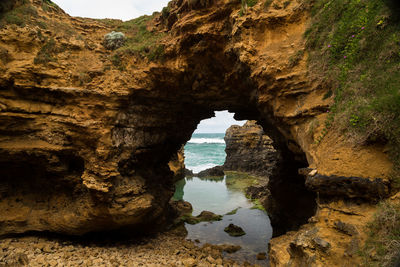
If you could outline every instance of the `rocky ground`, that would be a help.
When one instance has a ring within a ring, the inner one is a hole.
[[[184,238],[183,229],[177,227],[176,229],[161,233],[151,237],[120,241],[98,240],[85,241],[62,238],[54,238],[34,236],[17,237],[5,238],[0,241],[0,266],[254,266],[246,263],[237,263],[223,258],[223,246],[206,245],[201,248],[197,247],[194,242],[189,241]]]

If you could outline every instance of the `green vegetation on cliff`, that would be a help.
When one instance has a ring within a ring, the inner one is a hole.
[[[400,262],[400,203],[394,204],[387,202],[381,203],[378,211],[375,215],[373,222],[371,222],[369,226],[370,230],[369,237],[361,254],[364,260],[364,264],[367,266],[378,266],[383,267],[388,266],[397,266]]]
[[[326,84],[332,85],[332,89],[328,91],[325,97],[334,97],[335,103],[331,108],[329,117],[325,124],[327,129],[332,127],[345,132],[354,142],[366,144],[378,143],[387,145],[394,161],[396,170],[393,178],[398,183],[400,155],[400,5],[398,1],[392,0],[312,0],[312,19],[309,28],[306,33],[306,44],[309,55],[309,65],[313,74],[318,79],[324,79]]]
[[[324,80],[324,84],[332,85],[325,98],[334,97],[334,104],[331,108],[325,127],[324,134],[330,128],[345,132],[350,139],[357,143],[368,144],[386,144],[394,162],[393,183],[394,192],[398,191],[400,183],[400,2],[392,0],[311,0],[312,6],[311,12],[312,18],[309,29],[305,32],[306,45],[309,56],[310,73],[317,79]],[[370,224],[371,234],[362,252],[367,266],[393,266],[394,262],[399,260],[400,224],[400,206],[386,203],[380,206],[374,221]]]
[[[43,29],[47,27],[46,22],[39,19],[37,8],[33,5],[27,0],[16,1],[12,0],[4,0],[0,2],[0,28],[1,28],[7,25],[15,25],[20,27],[24,27],[28,24],[36,25]],[[49,0],[42,0],[41,8],[47,13],[51,8],[55,8],[61,10],[56,4]]]
[[[115,31],[122,32],[127,36],[127,38],[124,45],[116,50],[114,53],[114,57],[119,57],[120,59],[124,55],[136,55],[146,57],[150,60],[157,60],[162,59],[164,52],[164,46],[159,43],[164,34],[156,31],[152,31],[148,29],[148,25],[155,16],[149,16],[145,15],[135,19],[123,22],[116,20],[105,19],[100,21],[112,27]]]
[[[30,21],[32,17],[36,17],[38,14],[36,8],[32,6],[28,1],[22,1],[22,4],[14,8],[13,8],[15,4],[11,1],[5,1],[0,4],[0,12],[1,10],[0,19],[0,28],[10,24],[12,25],[16,25],[20,27],[24,27]]]

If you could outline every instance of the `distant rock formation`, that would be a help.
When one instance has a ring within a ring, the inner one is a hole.
[[[261,126],[257,125],[255,121],[247,121],[243,126],[233,125],[226,131],[225,138],[226,146],[225,151],[227,155],[224,165],[224,170],[248,172],[256,175],[269,177],[274,169],[279,158],[279,154],[272,145],[273,141],[265,134]]]
[[[196,176],[201,177],[213,177],[224,176],[224,167],[222,166],[216,166],[202,171],[197,174],[196,175]]]

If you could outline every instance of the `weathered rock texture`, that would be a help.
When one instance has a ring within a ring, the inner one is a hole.
[[[224,176],[224,170],[223,166],[216,166],[202,171],[195,175],[198,177],[217,177]]]
[[[28,0],[37,11],[24,26],[7,25],[0,29],[0,43],[2,58],[0,62],[0,234],[17,233],[29,231],[51,231],[72,234],[126,227],[137,229],[145,225],[151,227],[162,220],[173,192],[173,175],[168,166],[169,160],[191,136],[201,119],[212,117],[215,110],[228,110],[236,113],[236,119],[255,119],[273,140],[284,161],[279,169],[287,171],[286,175],[272,175],[270,188],[272,197],[276,199],[270,212],[275,225],[281,219],[287,222],[303,202],[304,179],[297,175],[297,167],[317,168],[319,175],[366,179],[377,178],[387,180],[392,166],[382,146],[377,145],[365,146],[348,144],[347,140],[333,129],[328,131],[321,142],[314,142],[321,136],[332,98],[323,98],[329,87],[318,80],[311,80],[307,73],[306,54],[293,63],[292,59],[305,49],[303,37],[308,21],[308,6],[301,0],[284,2],[276,0],[267,10],[262,0],[240,15],[240,1],[172,1],[167,16],[157,16],[148,26],[155,31],[165,31],[163,62],[150,62],[145,58],[125,54],[120,57],[123,68],[113,67],[113,56],[102,45],[103,36],[114,29],[109,25],[92,19],[72,18],[54,6],[44,7],[41,0]],[[327,233],[319,237],[331,244],[339,240],[343,233],[332,230],[328,211],[335,211],[342,222],[348,224],[356,218],[329,198],[324,208],[319,207],[317,214],[319,232]],[[334,266],[335,259],[349,261],[351,266],[357,259],[356,255],[343,256],[344,244],[339,241],[327,257],[312,259],[316,265]],[[275,265],[283,265],[296,259],[297,252],[286,256],[285,251],[294,241],[287,235],[272,241],[271,251],[281,246],[284,256],[272,256]],[[366,219],[372,206],[359,207],[356,213]],[[313,238],[315,246],[325,248],[324,242]],[[304,252],[308,247],[296,242],[294,246]],[[319,192],[319,183],[314,183],[313,190]],[[363,224],[365,220],[357,220],[357,224]]]
[[[168,164],[170,169],[174,174],[174,181],[176,181],[184,178],[185,176],[185,168],[184,159],[185,161],[184,152],[184,146],[182,146],[176,154],[174,154]]]
[[[268,177],[273,173],[280,156],[278,152],[274,148],[272,144],[274,142],[264,132],[261,126],[257,125],[255,121],[248,121],[242,126],[234,125],[227,129],[225,136],[226,148],[225,147],[226,157],[224,165],[224,170],[240,171]]]

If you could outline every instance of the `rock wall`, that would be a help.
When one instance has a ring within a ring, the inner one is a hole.
[[[334,266],[336,258],[353,264],[357,263],[357,256],[343,253],[351,241],[328,215],[334,212],[344,225],[357,221],[356,228],[362,233],[367,220],[376,206],[370,199],[359,199],[365,184],[380,186],[374,192],[383,192],[382,197],[386,197],[390,186],[388,179],[392,167],[383,145],[350,144],[336,129],[325,130],[323,125],[333,99],[324,97],[330,89],[328,85],[309,76],[307,69],[303,38],[309,18],[307,1],[275,2],[267,9],[261,1],[241,12],[241,1],[199,1],[175,0],[170,3],[168,14],[157,16],[147,24],[148,30],[163,33],[163,61],[153,61],[136,54],[122,54],[116,63],[115,54],[102,46],[103,36],[114,29],[111,23],[96,20],[70,17],[54,5],[44,6],[42,0],[28,0],[32,8],[28,20],[22,25],[2,25],[0,32],[0,175],[0,235],[33,231],[49,231],[72,234],[120,228],[138,229],[162,224],[173,189],[173,175],[168,166],[169,160],[191,136],[200,120],[212,117],[215,110],[228,110],[235,113],[235,119],[255,120],[273,140],[282,157],[279,173],[271,176],[270,189],[273,200],[270,214],[276,226],[281,221],[289,222],[301,207],[307,207],[308,199],[315,197],[298,190],[307,184],[311,190],[322,195],[316,210],[311,207],[316,219],[294,233],[289,233],[271,241],[271,257],[274,265],[282,265],[304,259],[316,265]],[[321,239],[339,248],[319,257],[298,256],[316,248],[326,249],[327,245]],[[308,235],[314,247],[303,241],[296,241],[312,225],[316,225],[322,235],[315,239],[315,229]],[[316,170],[319,176],[299,176],[296,169],[306,167]],[[346,183],[346,190],[336,190],[341,183]],[[355,211],[349,210],[356,203],[361,203]]]
[[[280,156],[278,152],[274,148],[272,144],[273,142],[264,132],[261,126],[257,125],[255,121],[248,121],[242,126],[234,125],[227,129],[224,137],[226,145],[225,151],[226,153],[226,159],[224,165],[225,170],[248,172],[256,175],[268,177],[272,175]]]

